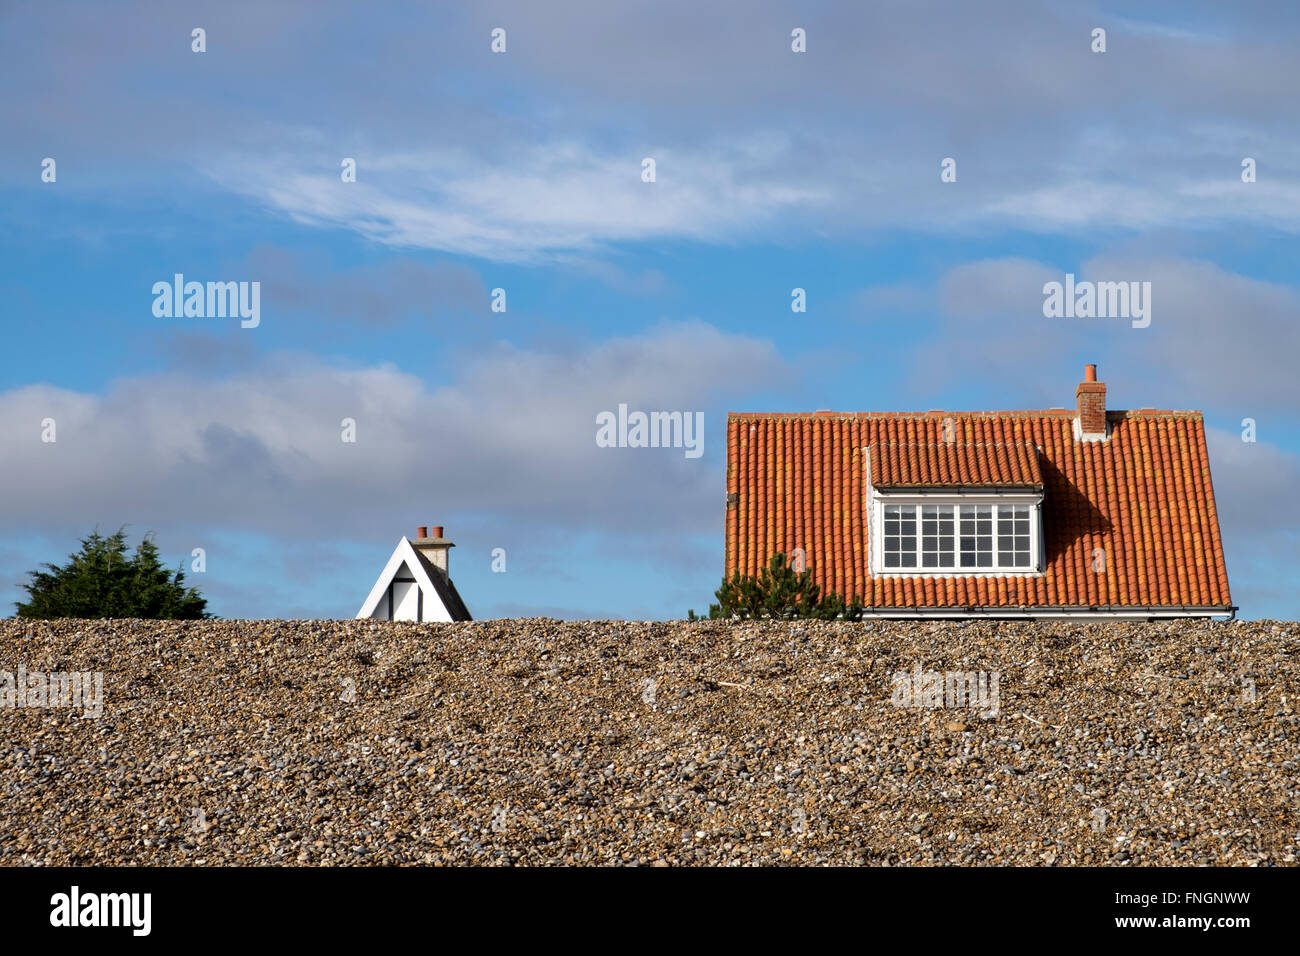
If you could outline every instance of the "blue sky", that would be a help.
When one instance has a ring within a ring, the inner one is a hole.
[[[5,336],[0,383],[0,601],[10,608],[30,567],[62,559],[92,527],[152,533],[173,565],[203,547],[207,571],[190,575],[222,617],[351,617],[401,534],[442,523],[453,541],[452,574],[475,616],[666,618],[705,608],[722,572],[726,411],[993,409],[1071,406],[1084,363],[1097,362],[1111,406],[1203,409],[1234,599],[1246,617],[1295,618],[1300,474],[1297,356],[1300,147],[1300,20],[1292,4],[1090,3],[698,3],[496,3],[455,4],[157,3],[7,5],[0,12],[0,291]],[[1064,276],[1152,282],[1152,324],[1043,317],[1042,284]],[[236,318],[156,318],[151,287],[178,272],[190,279],[261,282],[261,325],[244,330]],[[595,415],[619,407],[704,412],[704,451],[596,448]],[[342,158],[356,158],[357,182],[340,181]],[[944,157],[957,160],[957,182],[939,181]],[[356,419],[357,442],[341,442],[341,419]],[[807,53],[791,52],[793,28],[807,30]],[[790,311],[793,288],[806,289],[807,313]],[[57,421],[57,442],[40,442],[42,419]],[[506,549],[506,573],[491,572],[493,548]],[[1242,419],[1256,420],[1257,442],[1241,441]],[[1091,52],[1095,27],[1106,29],[1107,52]],[[191,51],[193,28],[206,30],[206,52]],[[506,53],[489,49],[496,27],[506,30]],[[1244,157],[1256,160],[1256,182],[1241,181]],[[57,180],[41,181],[43,158],[56,160]],[[495,288],[506,290],[507,311],[490,311]],[[656,160],[656,182],[641,181],[644,158]]]

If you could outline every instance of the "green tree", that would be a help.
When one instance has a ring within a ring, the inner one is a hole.
[[[61,567],[46,563],[43,570],[30,572],[31,581],[23,586],[29,597],[28,603],[16,602],[17,617],[38,619],[85,618],[201,619],[211,617],[206,611],[206,601],[196,589],[184,587],[184,575],[179,566],[173,574],[162,566],[157,548],[147,535],[133,554],[128,556],[125,531],[120,528],[114,535],[103,537],[97,530],[81,541],[81,551],[69,556],[69,562]]]
[[[863,607],[856,599],[848,603],[831,591],[822,596],[820,587],[814,582],[810,571],[797,572],[789,566],[785,554],[772,555],[768,566],[755,577],[736,574],[729,580],[724,578],[720,587],[715,593],[718,603],[710,605],[709,619],[786,619],[861,620]],[[688,621],[700,620],[692,609],[688,613]]]

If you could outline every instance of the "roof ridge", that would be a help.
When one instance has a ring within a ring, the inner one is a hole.
[[[924,419],[948,417],[979,418],[1073,418],[1077,416],[1077,409],[1069,408],[1035,410],[1006,410],[956,411],[934,410],[911,412],[900,411],[844,412],[817,411],[811,412],[727,412],[728,419],[749,419],[753,420],[784,419],[824,420],[831,419]],[[1137,409],[1108,409],[1106,415],[1111,416],[1173,417],[1203,418],[1202,410],[1141,408]]]

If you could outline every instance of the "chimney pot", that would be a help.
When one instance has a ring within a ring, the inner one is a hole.
[[[427,527],[423,526],[419,526],[417,529],[417,538],[422,539],[427,537]]]
[[[440,538],[444,537],[444,526],[433,526],[432,531],[432,537],[436,538]]]
[[[1085,367],[1085,382],[1097,382],[1096,373],[1097,366],[1093,364],[1087,364]]]

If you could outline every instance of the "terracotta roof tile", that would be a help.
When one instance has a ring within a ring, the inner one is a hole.
[[[808,568],[821,586],[877,607],[1230,607],[1231,601],[1215,506],[1202,417],[1199,412],[1108,411],[1109,438],[1103,442],[1075,441],[1070,409],[996,413],[730,414],[728,422],[727,510],[725,528],[726,573],[756,574],[773,553],[804,549]],[[1043,490],[1044,573],[1040,576],[871,577],[865,506],[867,458],[876,487],[921,487],[947,484],[1037,486]]]
[[[945,441],[925,443],[888,441],[872,444],[869,449],[872,486],[883,488],[919,488],[941,486],[992,486],[1041,488],[1043,483],[1036,446],[1027,442],[971,442]]]

